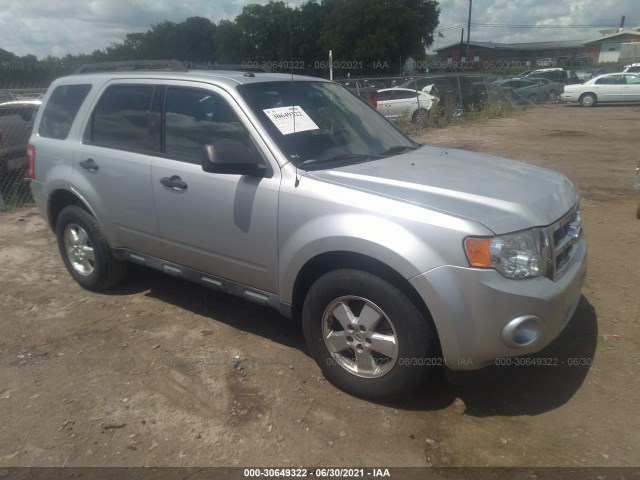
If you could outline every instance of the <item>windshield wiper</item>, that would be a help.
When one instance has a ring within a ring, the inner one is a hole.
[[[298,164],[298,168],[305,169],[305,168],[313,165],[329,163],[340,162],[363,162],[382,158],[383,155],[350,153],[346,153],[334,157],[319,159],[309,159],[302,162]]]
[[[412,151],[417,149],[421,147],[419,146],[414,146],[408,145],[410,146],[397,145],[399,146],[393,146],[386,150],[378,154],[380,156],[389,156],[394,155],[408,151]]]

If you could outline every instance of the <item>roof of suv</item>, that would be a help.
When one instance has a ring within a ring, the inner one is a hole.
[[[210,71],[202,70],[180,71],[151,71],[135,70],[137,71],[87,73],[75,74],[59,79],[60,83],[81,83],[83,79],[92,79],[101,82],[117,79],[157,79],[195,81],[199,81],[208,83],[213,82],[230,86],[253,83],[260,83],[272,81],[307,81],[318,80],[318,78],[313,77],[280,73],[249,72],[243,71],[226,71],[220,70]]]

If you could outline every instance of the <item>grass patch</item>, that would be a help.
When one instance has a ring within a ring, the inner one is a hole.
[[[508,117],[517,111],[521,111],[521,107],[516,108],[510,103],[506,101],[496,101],[484,104],[481,109],[473,106],[462,110],[459,105],[452,102],[447,102],[443,105],[439,105],[430,112],[426,121],[421,124],[416,124],[411,122],[410,118],[402,118],[398,119],[397,124],[401,131],[409,136],[427,128],[445,128],[455,125],[472,124],[481,123],[490,119]]]

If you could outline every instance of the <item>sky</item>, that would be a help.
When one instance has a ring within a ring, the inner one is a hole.
[[[245,5],[252,3],[267,4],[267,0],[18,0],[0,0],[0,47],[21,56],[32,54],[41,59],[49,55],[61,57],[67,54],[91,53],[95,50],[123,41],[127,33],[146,31],[154,24],[167,20],[178,23],[191,16],[204,16],[216,23],[222,19],[233,19]],[[598,29],[619,26],[621,16],[626,15],[626,27],[640,27],[640,0],[473,0],[471,40],[513,43],[558,40],[586,40],[598,38]],[[440,0],[441,13],[439,30],[443,36],[435,35],[437,42],[431,47],[443,46],[459,41],[462,27],[466,27],[470,0]],[[300,5],[305,0],[289,0],[291,6]]]

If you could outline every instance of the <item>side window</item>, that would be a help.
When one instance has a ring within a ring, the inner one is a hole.
[[[152,149],[149,130],[151,106],[153,94],[153,87],[148,85],[115,85],[108,88],[104,93],[96,106],[91,118],[91,126],[88,136],[88,141],[94,144],[125,150],[143,151]]]
[[[248,133],[231,107],[223,98],[214,93],[206,91],[181,88],[168,88],[164,108],[164,152],[167,156],[192,163],[201,163],[202,146],[222,141],[236,141],[252,148]]]
[[[57,87],[51,94],[48,100],[41,119],[38,134],[43,137],[64,140],[68,135],[76,115],[80,107],[91,89],[91,85],[79,84],[81,85],[67,85]]]
[[[596,84],[605,84],[607,85],[618,84],[620,83],[619,78],[620,80],[620,76],[615,75],[617,76],[610,76],[601,78],[596,81]]]
[[[401,100],[408,100],[417,98],[418,94],[418,93],[412,91],[406,92],[408,91],[397,91],[396,94],[395,98]]]
[[[626,80],[626,84],[636,85],[640,85],[640,76],[627,75],[625,76]]]

